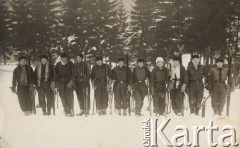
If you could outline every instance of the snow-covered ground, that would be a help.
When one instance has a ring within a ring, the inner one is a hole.
[[[0,80],[0,128],[1,143],[3,148],[77,148],[81,147],[88,148],[130,148],[143,147],[143,136],[144,132],[142,128],[143,126],[143,120],[148,118],[155,119],[157,118],[153,116],[151,117],[145,109],[148,105],[148,100],[146,97],[143,109],[145,116],[137,118],[132,114],[132,116],[122,117],[115,114],[99,117],[97,114],[88,116],[87,118],[83,116],[81,117],[76,116],[72,118],[63,116],[61,101],[59,97],[59,107],[56,111],[56,116],[42,116],[41,110],[37,108],[37,114],[30,116],[24,116],[20,109],[16,95],[12,93],[9,88],[11,85],[12,72],[7,72],[12,70],[15,66],[6,66],[4,71],[0,71],[1,75]],[[183,125],[189,128],[190,136],[190,142],[193,136],[192,131],[192,126],[208,126],[210,121],[212,120],[212,110],[210,104],[210,100],[208,100],[206,108],[206,118],[196,117],[197,116],[189,117],[189,110],[188,110],[185,117],[177,117],[171,114],[167,117],[172,119],[167,127],[166,126],[165,133],[170,137],[177,133],[180,133],[174,130],[176,126]],[[240,108],[239,106],[240,102],[239,98],[240,94],[240,90],[237,90],[232,93],[230,117],[226,119],[218,120],[214,121],[214,125],[219,125],[219,132],[214,131],[214,139],[217,143],[217,138],[227,132],[221,132],[222,127],[225,125],[231,125],[236,129],[238,142],[240,142]],[[207,145],[206,133],[200,133],[200,147],[211,147]],[[75,113],[79,112],[78,104],[75,95]],[[166,147],[159,138],[158,140],[158,147]],[[0,70],[4,67],[0,66]],[[93,98],[92,94],[91,92],[91,98]]]

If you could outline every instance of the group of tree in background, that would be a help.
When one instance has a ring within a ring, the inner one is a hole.
[[[234,53],[239,52],[239,32],[240,0],[133,0],[131,11],[127,12],[122,0],[4,0],[0,6],[0,42],[1,54],[6,58],[13,58],[25,50],[32,49],[33,58],[35,58],[41,53],[51,48],[54,54],[69,50],[72,55],[83,51],[83,48],[88,41],[89,45],[86,52],[88,59],[100,54],[112,61],[116,61],[118,57],[127,52],[131,54],[132,60],[136,57],[142,57],[149,61],[159,56],[170,57],[177,51],[181,50],[185,53],[197,52],[206,57],[207,55],[211,59],[216,53],[225,54],[228,48],[232,49]],[[69,43],[69,37],[73,38]]]

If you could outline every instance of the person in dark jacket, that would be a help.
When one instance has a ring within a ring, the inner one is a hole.
[[[223,115],[222,114],[222,113],[226,100],[227,93],[234,90],[234,81],[232,76],[229,78],[228,79],[228,74],[229,70],[228,69],[223,67],[224,61],[224,59],[220,57],[214,62],[216,63],[216,67],[212,68],[209,74],[209,91],[211,95],[211,102],[214,113],[213,117],[216,118]],[[228,86],[225,81],[230,78],[231,85],[229,86]]]
[[[74,75],[75,85],[75,89],[80,107],[80,113],[76,115],[81,116],[86,113],[87,114],[89,114],[90,104],[90,81],[89,83],[90,77],[90,70],[86,62],[83,61],[83,54],[78,54],[76,58],[76,63],[74,63]]]
[[[132,83],[133,95],[135,99],[135,115],[138,116],[142,116],[141,112],[141,108],[142,109],[145,96],[148,94],[148,89],[145,81],[148,80],[149,82],[151,74],[147,67],[144,66],[144,59],[141,59],[141,58],[137,60],[137,66],[133,69],[132,76]],[[148,81],[147,83],[149,83]]]
[[[191,114],[199,115],[199,111],[203,97],[204,87],[203,79],[205,76],[205,68],[204,66],[200,64],[200,59],[199,55],[195,54],[191,56],[191,64],[189,64],[186,73],[186,82],[188,90],[189,99],[190,109]]]
[[[74,71],[73,64],[68,58],[68,57],[67,53],[62,53],[61,56],[61,61],[57,63],[54,69],[54,76],[52,84],[51,82],[51,87],[54,91],[56,85],[59,89],[59,93],[64,110],[65,116],[70,116],[70,117],[74,116],[73,105],[73,88],[74,76],[73,78]]]
[[[108,94],[111,90],[111,86],[112,82],[111,83],[112,78],[111,69],[107,64],[103,64],[103,59],[101,56],[97,56],[96,59],[96,65],[92,67],[91,80],[92,86],[95,92],[94,91],[94,96],[96,100],[96,107],[100,116],[105,115],[106,115],[106,110],[108,107]]]
[[[32,92],[34,92],[34,74],[33,70],[30,65],[27,65],[27,57],[25,56],[19,56],[18,61],[19,59],[19,65],[14,69],[13,73],[12,82],[12,86],[11,88],[12,92],[17,94],[21,110],[23,111],[25,115],[29,115],[31,114],[33,110],[31,98]],[[17,86],[17,91],[16,89]]]
[[[126,112],[128,105],[127,94],[127,90],[130,90],[130,84],[131,70],[132,69],[128,68],[128,75],[127,72],[127,68],[124,64],[125,60],[124,58],[119,58],[118,61],[118,66],[115,67],[112,71],[113,85],[113,89],[115,98],[116,108],[117,110],[119,115],[121,115],[121,108],[123,111],[123,115],[126,116],[127,116],[127,112]],[[128,76],[129,81],[127,85],[127,78]]]
[[[164,67],[164,61],[162,57],[158,57],[156,60],[156,65],[152,71],[151,74],[151,89],[153,97],[153,104],[154,108],[153,112],[157,115],[155,116],[163,116],[165,111],[166,103],[165,105],[165,100],[166,94],[167,84],[169,80],[169,71],[168,69]]]
[[[35,69],[36,87],[36,88],[38,92],[39,98],[39,102],[41,109],[42,107],[43,115],[51,115],[51,111],[53,103],[53,99],[51,95],[51,88],[50,86],[52,79],[50,76],[52,75],[50,64],[48,61],[48,57],[46,54],[42,54],[40,57],[41,62],[37,64],[36,68]],[[47,98],[47,103],[45,99],[45,98]]]
[[[173,65],[171,66],[170,75],[170,81],[169,85],[170,92],[170,96],[172,103],[172,108],[175,114],[182,117],[183,113],[184,92],[186,88],[186,83],[185,68],[180,64],[181,58],[178,56],[177,56],[173,58]]]

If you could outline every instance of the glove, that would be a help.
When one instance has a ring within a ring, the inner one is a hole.
[[[96,90],[97,86],[94,85],[92,86],[93,90]]]
[[[106,88],[109,93],[111,90],[111,85],[107,84]]]
[[[10,88],[12,92],[13,93],[17,93],[15,88],[14,87],[10,87]]]
[[[40,88],[41,87],[37,86],[36,87],[37,92],[39,92]]]
[[[128,91],[131,91],[132,89],[130,85],[128,85],[127,88]]]
[[[35,89],[34,85],[32,84],[30,84],[29,89],[30,92],[33,92]]]
[[[186,88],[186,85],[183,85],[181,88],[181,92],[185,92]]]
[[[151,87],[151,91],[152,95],[155,95],[154,87]]]
[[[168,88],[166,89],[170,90],[173,89],[173,82],[169,82]]]
[[[67,87],[71,89],[73,86],[73,82],[71,80],[67,85]]]
[[[51,82],[50,87],[53,91],[55,88],[55,82]]]

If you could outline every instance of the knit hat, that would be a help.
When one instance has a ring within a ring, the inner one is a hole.
[[[103,60],[103,57],[101,56],[97,56],[95,59],[96,61]]]
[[[164,63],[164,59],[162,57],[158,57],[156,60],[156,63],[160,62]]]
[[[18,61],[22,61],[20,60],[25,59],[26,61],[27,57],[28,56],[22,55],[18,57]]]
[[[40,59],[45,58],[43,59],[48,59],[48,56],[46,54],[42,54],[41,56],[40,54]]]
[[[83,59],[83,54],[79,53],[81,54],[76,55]]]
[[[64,52],[63,53],[62,52],[60,56],[62,57],[60,58],[67,58],[67,54],[68,53]]]
[[[136,61],[139,62],[144,62],[144,59],[140,58]]]
[[[193,54],[191,57],[191,59],[199,58],[201,57],[197,54]]]
[[[125,59],[122,57],[121,57],[116,61],[118,62],[123,61],[124,63]]]
[[[173,61],[179,61],[180,63],[181,59],[179,56],[175,56],[174,58],[173,56]]]
[[[221,57],[217,58],[215,61],[216,63],[220,62],[224,63],[224,59]]]

